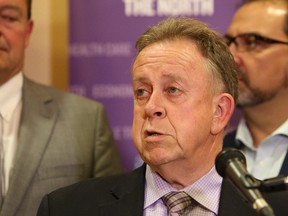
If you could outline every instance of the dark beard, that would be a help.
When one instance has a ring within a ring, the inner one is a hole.
[[[238,101],[236,105],[238,108],[249,107],[255,106],[269,101],[273,99],[277,95],[280,90],[279,88],[274,90],[275,91],[267,91],[256,88],[251,87],[250,83],[245,73],[238,69],[238,76],[242,81],[245,84],[246,88],[245,94],[247,94],[242,98],[241,96],[245,93],[239,93],[239,97]],[[282,89],[286,89],[287,91],[288,85],[288,63],[284,69],[285,75],[282,85]]]
[[[255,106],[271,100],[272,99],[277,95],[277,92],[265,92],[258,89],[253,89],[249,88],[249,93],[247,94],[246,95],[244,100],[238,100],[238,102],[236,106],[239,108]]]
[[[239,96],[238,101],[236,105],[239,108],[250,107],[258,105],[266,102],[271,100],[277,95],[278,91],[269,92],[256,88],[251,87],[250,83],[246,75],[240,71],[238,71],[238,75],[241,79],[243,83],[244,83],[246,88],[244,93],[239,92]],[[243,96],[244,94],[244,98]]]

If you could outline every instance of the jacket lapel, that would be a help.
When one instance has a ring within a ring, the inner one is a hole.
[[[288,152],[287,152],[281,168],[279,175],[281,175],[288,176]]]
[[[120,180],[116,185],[111,188],[111,194],[115,199],[115,201],[102,206],[100,209],[99,215],[104,216],[118,215],[119,216],[128,216],[143,215],[144,203],[144,197],[145,177],[146,165],[142,166],[126,176],[125,178]]]
[[[25,194],[29,187],[34,177],[49,139],[57,118],[58,110],[50,95],[31,81],[24,77],[23,92],[23,106],[21,118],[21,125],[19,129],[19,135],[17,151],[15,157],[14,167],[10,183],[11,186],[8,190],[1,214],[8,216],[13,215],[16,213],[10,206],[20,206],[21,202],[25,198]]]
[[[243,215],[255,216],[257,215],[254,209],[253,210],[245,199],[232,184],[229,180],[223,179],[222,187],[221,190],[220,201],[219,205],[218,216],[232,216],[230,215],[237,216],[245,216]]]

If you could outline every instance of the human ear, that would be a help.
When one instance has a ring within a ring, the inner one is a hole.
[[[227,93],[222,93],[214,97],[213,101],[214,105],[213,120],[211,128],[211,132],[214,136],[223,130],[224,130],[228,123],[234,111],[235,105],[234,99],[233,99],[232,95],[231,95]]]
[[[31,35],[33,30],[34,24],[35,23],[31,20],[28,20],[26,28],[25,41],[25,47],[27,48],[29,44]]]

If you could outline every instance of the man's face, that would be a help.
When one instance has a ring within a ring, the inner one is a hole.
[[[2,84],[21,70],[23,66],[24,60],[24,53],[25,49],[28,45],[31,31],[33,26],[32,21],[27,20],[27,0],[0,0],[0,85]]]
[[[277,98],[287,98],[288,88],[288,46],[283,44],[272,44],[260,45],[254,44],[255,48],[254,50],[246,51],[238,51],[234,43],[231,43],[230,48],[239,69],[239,90],[238,107],[248,107],[268,103]],[[255,33],[265,37],[281,41],[288,42],[288,39],[283,30],[285,13],[287,10],[284,5],[274,6],[270,4],[264,4],[259,2],[247,5],[240,9],[235,15],[227,32],[228,35],[234,37],[240,34]]]
[[[211,136],[210,132],[214,109],[211,80],[207,67],[206,61],[192,42],[186,39],[183,39],[174,41],[155,43],[143,49],[135,60],[133,67],[132,78],[134,94],[134,105],[133,136],[135,145],[143,159],[147,163],[151,166],[158,166],[176,161],[183,161],[187,164],[193,161],[202,161],[206,159],[202,155],[208,156],[212,147],[210,141]]]

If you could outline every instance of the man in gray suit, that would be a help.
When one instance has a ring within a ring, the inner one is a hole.
[[[22,72],[24,61],[24,52],[29,43],[30,36],[33,28],[33,23],[31,19],[31,0],[0,0],[0,135],[0,143],[3,148],[0,152],[1,156],[0,165],[3,170],[0,176],[0,200],[1,204],[0,211],[0,216],[28,216],[35,215],[41,199],[45,194],[59,187],[71,184],[86,178],[115,174],[121,172],[121,164],[111,129],[108,124],[103,106],[99,103],[38,84],[28,79]]]

